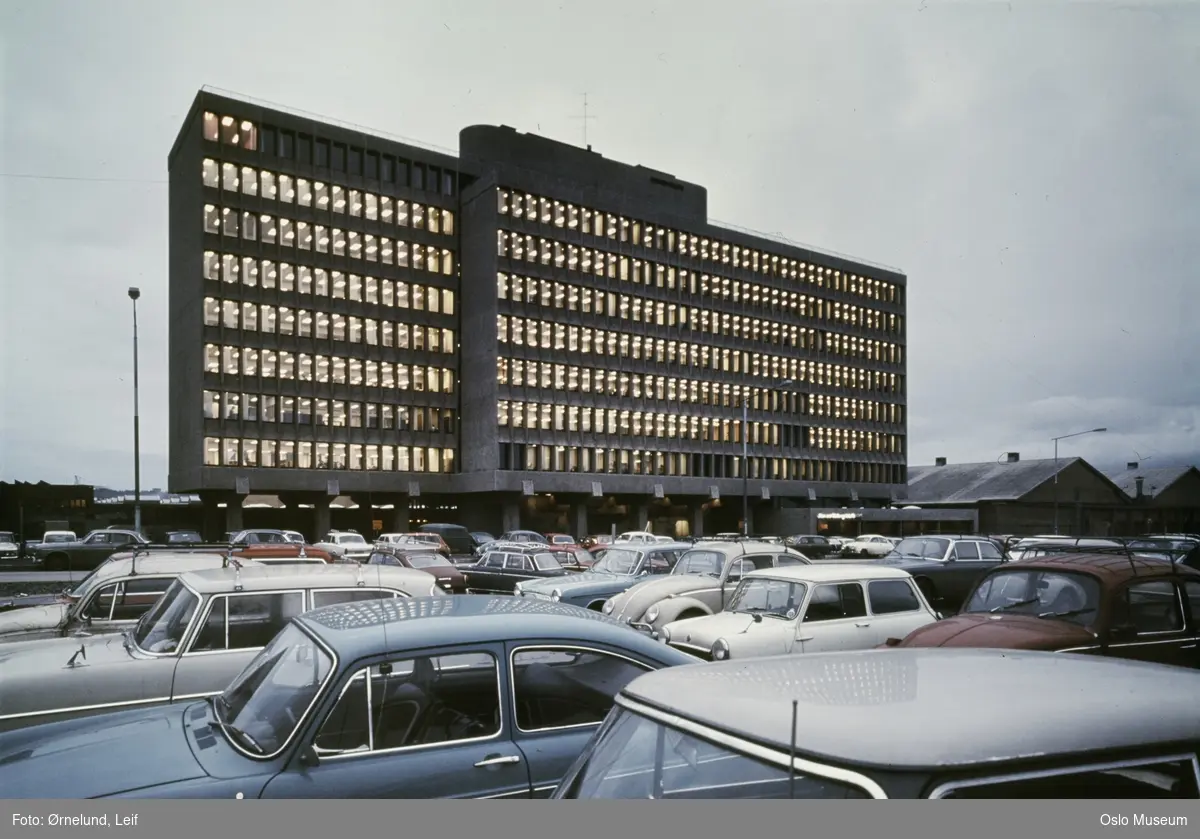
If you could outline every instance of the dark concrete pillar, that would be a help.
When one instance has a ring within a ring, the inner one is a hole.
[[[572,519],[571,524],[573,528],[573,535],[578,539],[589,535],[588,524],[588,511],[587,500],[575,502],[572,506]]]
[[[395,532],[402,533],[410,531],[410,513],[408,500],[406,498],[395,502],[395,506],[390,515],[390,532]]]
[[[704,516],[705,512],[703,502],[697,502],[692,509],[691,536],[695,538],[703,537],[704,533]]]
[[[313,541],[323,541],[331,528],[331,517],[330,502],[334,499],[326,494],[316,498],[314,504],[314,530]]]
[[[650,507],[648,503],[644,502],[638,502],[637,507],[636,519],[633,529],[638,530],[650,530],[653,524],[649,522],[650,512]]]
[[[512,500],[507,500],[503,503],[502,526],[504,532],[521,529],[520,506],[518,501]]]
[[[228,531],[238,531],[243,529],[243,510],[242,505],[244,498],[239,495],[231,495],[226,498],[225,517],[225,529]]]

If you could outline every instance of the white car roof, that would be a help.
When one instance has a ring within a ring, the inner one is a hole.
[[[748,573],[743,577],[761,577],[799,582],[820,583],[838,581],[893,579],[904,579],[912,577],[908,571],[892,566],[885,566],[870,564],[827,564],[815,563],[810,565],[784,566],[775,568],[758,570]]]
[[[225,554],[188,551],[173,552],[160,551],[152,554],[139,554],[136,559],[128,556],[110,559],[100,565],[88,580],[89,586],[101,584],[107,581],[128,576],[136,569],[136,576],[149,576],[180,575],[187,572],[220,569],[225,565]],[[237,561],[245,568],[262,565],[255,561],[238,558]]]

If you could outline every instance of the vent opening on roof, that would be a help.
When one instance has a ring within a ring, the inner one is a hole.
[[[947,466],[947,457],[937,457],[935,460],[935,466]]]
[[[1008,452],[1007,455],[1007,463],[1015,463],[1020,461],[1020,456],[1019,452]]]

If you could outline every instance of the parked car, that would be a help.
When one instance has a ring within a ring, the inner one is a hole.
[[[652,670],[696,662],[694,658],[638,635],[596,613],[560,604],[524,602],[505,597],[465,596],[365,601],[318,609],[292,619],[220,694],[201,701],[125,711],[0,734],[0,785],[8,798],[68,797],[331,799],[358,798],[547,798],[610,712],[614,695],[630,681]]]
[[[176,553],[163,551],[152,554],[115,555],[92,572],[68,592],[13,598],[9,608],[0,612],[0,644],[66,636],[78,633],[89,636],[119,633],[132,626],[149,610],[175,579],[185,572],[223,568],[230,562],[226,556],[209,553]],[[248,567],[259,564],[249,561],[242,563]]]
[[[1200,649],[1196,648],[1200,630],[1200,571],[1159,559],[1110,554],[1061,554],[1013,563],[988,574],[976,586],[959,614],[891,641],[894,647],[995,647],[1081,653],[1128,658],[1200,668]]]
[[[574,544],[552,544],[545,546],[566,570],[573,572],[583,572],[594,564],[595,558],[590,552]]]
[[[546,537],[541,534],[534,531],[522,530],[513,530],[505,533],[498,537],[498,541],[509,542],[527,543],[532,542],[542,544],[548,544]]]
[[[957,798],[1121,800],[1200,797],[1196,768],[1200,737],[1196,716],[1196,674],[1168,666],[1025,651],[904,649],[773,657],[675,668],[639,677],[623,687],[605,724],[567,772],[553,799],[734,799]]]
[[[1008,553],[1009,560],[1020,561],[1056,552],[1060,549],[1117,548],[1123,547],[1123,543],[1117,540],[1102,538],[1089,538],[1056,537],[1045,539],[1023,539],[1011,546]]]
[[[613,541],[613,536],[606,534],[588,535],[579,541],[581,546],[591,551],[611,545]]]
[[[741,540],[699,542],[684,552],[669,574],[641,581],[606,602],[601,610],[639,630],[655,636],[664,625],[673,621],[713,614],[722,610],[742,577],[753,570],[809,563],[807,558],[786,546]]]
[[[681,555],[693,546],[684,543],[656,544],[629,544],[602,549],[598,560],[586,571],[565,579],[553,578],[517,583],[515,594],[523,597],[556,601],[600,611],[606,601],[651,575],[659,576],[669,574]]]
[[[617,535],[612,544],[637,543],[653,543],[657,541],[655,534],[647,531],[628,531]]]
[[[800,552],[810,559],[820,559],[832,556],[836,556],[840,553],[840,549],[823,536],[817,535],[794,535],[783,540],[784,544]]]
[[[314,547],[328,552],[336,562],[366,562],[369,558],[372,548],[371,543],[367,542],[362,535],[354,531],[330,531],[321,542],[316,543]]]
[[[471,531],[470,534],[473,544],[472,550],[488,543],[495,541],[495,537],[490,533],[482,531]]]
[[[1123,546],[1140,555],[1157,557],[1169,561],[1180,561],[1193,551],[1200,546],[1200,541],[1186,538],[1152,537],[1147,538],[1123,540]]]
[[[559,533],[546,533],[545,536],[549,545],[556,545],[571,546],[577,544],[575,538],[569,534]]]
[[[887,537],[873,534],[859,536],[843,545],[841,551],[842,555],[852,557],[882,557],[888,554],[895,548],[895,544]]]
[[[461,525],[445,523],[428,523],[419,526],[418,531],[422,533],[438,535],[447,547],[451,559],[473,557],[475,543],[469,531]]]
[[[919,536],[903,539],[881,562],[902,569],[911,574],[927,599],[934,608],[944,613],[956,612],[980,577],[1008,560],[994,542],[982,537]]]
[[[148,540],[136,531],[104,529],[91,531],[82,540],[71,542],[45,542],[34,550],[33,561],[45,570],[53,572],[85,570],[94,569],[112,554],[134,545],[148,544]]]
[[[45,532],[40,541],[35,544],[64,544],[79,541],[77,535],[74,531],[60,530],[51,530]]]
[[[441,589],[427,573],[404,568],[333,565],[314,566],[234,567],[182,573],[134,626],[119,634],[80,638],[68,637],[0,646],[0,731],[135,705],[164,703],[219,693],[291,618],[309,609],[333,603],[383,597],[441,595]]]
[[[203,543],[203,538],[199,532],[194,530],[180,530],[178,531],[168,531],[166,534],[166,543],[174,545],[177,544],[190,544]]]
[[[562,578],[572,576],[562,565],[551,550],[545,544],[490,547],[475,564],[459,567],[466,578],[467,592],[472,593],[490,593],[513,594],[518,583],[541,578]]]
[[[229,540],[231,544],[240,545],[275,544],[289,544],[290,541],[284,531],[275,529],[247,529],[235,532]]]
[[[16,535],[12,532],[8,531],[0,531],[0,560],[11,560],[17,558],[21,552]]]
[[[869,649],[938,621],[937,615],[916,588],[911,576],[903,570],[879,565],[811,565],[780,567],[751,572],[742,579],[722,613],[665,623],[660,632],[661,640],[707,661],[779,655]]]
[[[368,564],[402,567],[423,571],[433,576],[441,588],[451,593],[459,594],[466,593],[466,577],[453,563],[442,554],[428,548],[419,548],[383,545],[378,545],[369,557]]]
[[[438,533],[410,532],[408,533],[388,533],[380,534],[376,541],[376,546],[389,546],[428,550],[436,552],[447,558],[451,556],[450,548]]]

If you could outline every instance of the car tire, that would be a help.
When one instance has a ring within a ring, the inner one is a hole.
[[[588,604],[587,609],[595,611],[602,612],[604,603],[607,602],[604,600],[598,600]]]
[[[917,577],[914,581],[917,586],[925,597],[931,608],[937,610],[938,593],[936,587],[932,581],[925,577]]]
[[[52,554],[46,558],[44,565],[45,570],[52,572],[59,572],[66,571],[68,567],[68,557],[64,554]]]
[[[679,621],[694,618],[707,616],[708,613],[698,609],[688,609],[678,615],[674,620]]]

